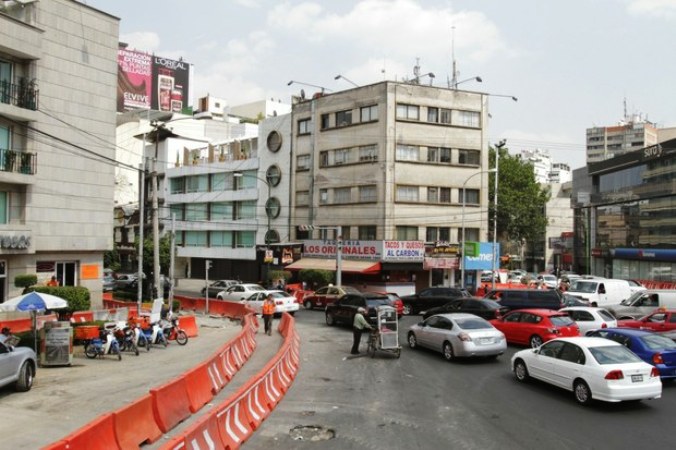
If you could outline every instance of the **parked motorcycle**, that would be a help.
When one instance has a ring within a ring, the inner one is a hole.
[[[165,321],[163,328],[163,333],[165,336],[167,341],[171,340],[175,340],[179,345],[183,345],[187,344],[188,340],[187,334],[184,330],[179,327],[178,320],[178,316],[174,316]]]
[[[152,323],[149,328],[142,329],[144,334],[150,345],[162,345],[165,347],[169,344],[163,331],[163,327],[158,323]]]
[[[120,347],[118,341],[114,336],[112,331],[108,329],[101,330],[99,338],[92,339],[86,342],[85,343],[85,356],[91,359],[95,359],[99,356],[103,357],[108,354],[112,354],[117,355],[118,360],[122,360]]]
[[[150,351],[150,340],[146,336],[141,327],[133,323],[129,325],[133,332],[134,336],[134,344],[138,347],[136,348],[141,348],[145,347],[147,351]]]
[[[139,354],[139,350],[135,343],[135,335],[133,329],[127,325],[125,321],[117,325],[114,330],[114,335],[118,342],[121,351],[128,351],[134,353],[137,357]]]

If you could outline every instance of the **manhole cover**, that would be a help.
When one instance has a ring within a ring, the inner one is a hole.
[[[295,427],[290,430],[290,435],[292,439],[296,440],[319,441],[323,441],[332,439],[336,436],[334,430],[315,425],[301,425]]]

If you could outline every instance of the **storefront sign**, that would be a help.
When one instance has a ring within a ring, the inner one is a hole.
[[[440,257],[425,257],[423,261],[423,270],[440,269],[459,269],[459,258],[457,257],[452,258]]]
[[[466,270],[490,270],[494,267],[499,267],[500,247],[499,243],[495,243],[495,252],[493,252],[493,243],[480,243],[478,256],[473,257],[465,256],[464,261]],[[492,260],[494,256],[496,260]]]
[[[393,261],[422,262],[425,255],[425,246],[423,241],[383,241],[382,261]]]
[[[380,260],[382,256],[382,241],[372,241],[344,240],[342,243],[342,255],[347,258],[352,259],[359,259]],[[330,258],[335,257],[337,248],[338,242],[334,240],[305,240],[303,257],[317,257]]]

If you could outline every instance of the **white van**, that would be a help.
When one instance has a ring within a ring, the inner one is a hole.
[[[588,300],[591,306],[603,306],[620,303],[631,296],[632,292],[629,284],[626,280],[614,279],[579,279],[572,282],[569,289],[566,293],[582,299]]]
[[[676,290],[644,290],[633,294],[633,295],[619,304],[606,306],[607,308],[617,319],[629,319],[642,317],[650,314],[658,308],[676,309]]]

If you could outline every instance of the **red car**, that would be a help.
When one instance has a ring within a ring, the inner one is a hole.
[[[396,309],[397,313],[397,317],[400,319],[403,315],[404,307],[403,301],[402,300],[398,294],[394,293],[387,292],[382,294],[386,295],[390,300],[391,306],[392,306]]]
[[[522,309],[512,311],[498,319],[494,319],[489,321],[496,328],[504,333],[508,343],[529,345],[534,348],[538,347],[543,343],[552,339],[562,337],[571,337],[580,335],[579,329],[575,322],[565,313],[547,309]]]
[[[639,319],[631,320],[618,320],[617,325],[619,327],[646,329],[659,332],[676,330],[676,310],[669,310],[659,309],[651,314]]]

